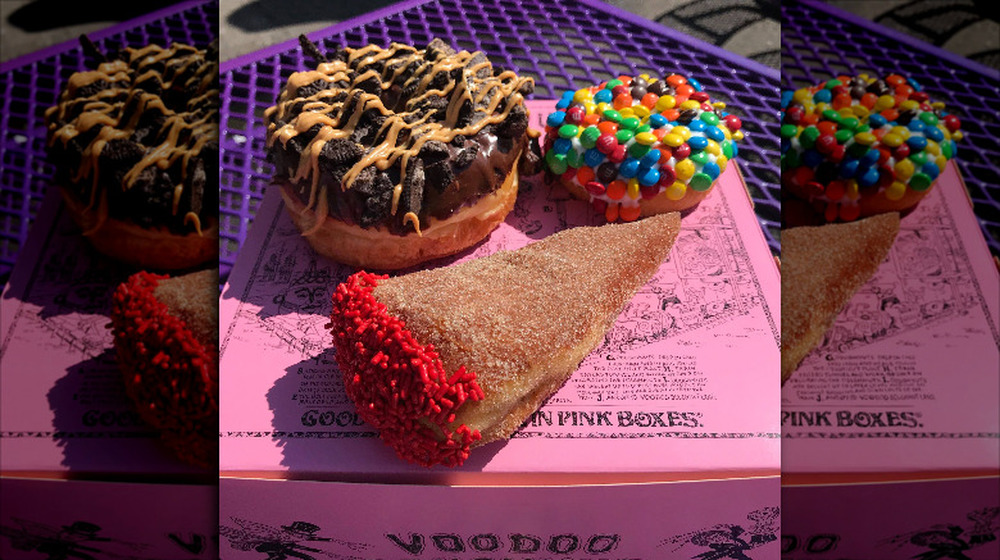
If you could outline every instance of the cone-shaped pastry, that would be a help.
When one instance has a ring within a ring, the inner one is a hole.
[[[336,289],[330,326],[346,388],[363,419],[378,429],[382,438],[403,458],[422,465],[458,466],[467,458],[470,447],[510,436],[545,400],[561,386],[591,350],[597,346],[635,292],[651,278],[669,252],[679,230],[679,214],[669,213],[631,223],[569,229],[523,248],[448,267],[388,278],[359,271]]]
[[[860,287],[872,277],[886,257],[899,230],[899,213],[887,213],[851,223],[785,229],[782,234],[781,288],[782,292],[782,337],[781,365],[782,385],[788,379],[805,356],[818,345],[842,309]]]
[[[216,270],[207,270],[173,278],[142,272],[135,274],[118,287],[114,295],[111,316],[115,347],[129,397],[133,400],[141,417],[149,424],[161,432],[164,443],[181,459],[196,466],[209,467],[217,462],[218,407],[218,274]]]

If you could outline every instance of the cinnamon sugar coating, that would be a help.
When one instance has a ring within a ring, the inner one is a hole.
[[[483,390],[483,398],[466,400],[456,411],[447,428],[454,431],[463,426],[482,437],[474,445],[508,437],[543,401],[560,387],[592,349],[597,346],[635,292],[652,277],[669,252],[679,230],[679,214],[669,213],[629,223],[569,229],[515,251],[503,252],[453,266],[378,280],[371,294],[390,316],[399,319],[416,342],[436,352],[446,373],[464,371],[473,373],[475,382]],[[439,436],[432,431],[417,431],[404,437],[435,442]],[[355,378],[357,371],[343,371],[346,381],[366,382]],[[355,403],[364,408],[371,403]]]
[[[849,223],[785,229],[782,233],[782,264],[781,268],[782,320],[781,378],[784,384],[807,354],[820,343],[840,312],[861,286],[871,278],[885,259],[899,230],[899,213],[887,213]]]

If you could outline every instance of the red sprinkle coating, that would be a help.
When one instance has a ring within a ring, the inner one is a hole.
[[[422,346],[401,320],[389,314],[385,306],[372,295],[378,280],[387,278],[362,271],[355,274],[338,286],[333,296],[333,311],[329,327],[333,333],[337,360],[342,373],[347,394],[355,404],[361,417],[379,431],[382,438],[403,459],[428,467],[440,464],[450,467],[461,465],[469,455],[470,446],[481,439],[480,433],[463,424],[453,429],[456,412],[465,402],[482,400],[485,394],[476,382],[476,374],[461,367],[449,376],[432,345]]]
[[[161,432],[163,440],[183,461],[206,468],[216,462],[218,425],[217,348],[205,346],[194,338],[184,321],[170,314],[166,305],[155,298],[154,291],[160,281],[168,277],[139,271],[118,287],[113,296],[111,317],[114,342],[128,395],[136,403],[140,417]]]

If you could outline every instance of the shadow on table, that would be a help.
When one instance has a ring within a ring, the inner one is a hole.
[[[8,18],[9,23],[13,26],[28,32],[35,32],[92,22],[113,21],[125,21],[173,4],[176,0],[151,0],[143,2],[66,2],[59,0],[37,0],[15,10]]]
[[[255,0],[235,10],[227,19],[229,23],[242,30],[249,32],[255,32],[320,20],[329,20],[342,21],[396,3],[397,0],[368,0],[364,2],[325,2],[313,0]]]

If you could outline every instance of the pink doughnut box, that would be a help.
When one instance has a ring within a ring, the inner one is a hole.
[[[180,462],[159,446],[158,435],[142,424],[126,397],[107,324],[111,292],[132,272],[97,255],[86,243],[62,204],[58,189],[52,188],[44,199],[25,246],[0,299],[0,543],[0,558],[22,559],[67,558],[183,558],[187,560],[216,558],[217,520],[217,492],[214,472],[199,471]]]
[[[849,302],[819,348],[809,355],[782,389],[782,480],[783,516],[782,557],[789,560],[859,558],[901,559],[924,558],[1000,558],[1000,336],[998,271],[979,228],[958,169],[952,161],[917,209],[902,218],[898,238],[877,273]]]
[[[275,188],[267,192],[221,298],[220,548],[223,558],[259,558],[262,550],[340,558],[557,559],[688,558],[723,550],[768,560],[779,556],[779,276],[736,165],[732,165],[699,208],[683,218],[679,239],[657,275],[629,304],[601,346],[587,358],[569,381],[510,440],[476,448],[461,468],[422,468],[403,462],[358,417],[343,389],[327,329],[332,289],[354,270],[316,256],[290,220]],[[516,248],[569,226],[601,224],[588,202],[572,199],[562,186],[543,184],[540,177],[522,180],[517,207],[485,242],[440,265]],[[532,126],[541,130],[554,101],[530,103]]]

